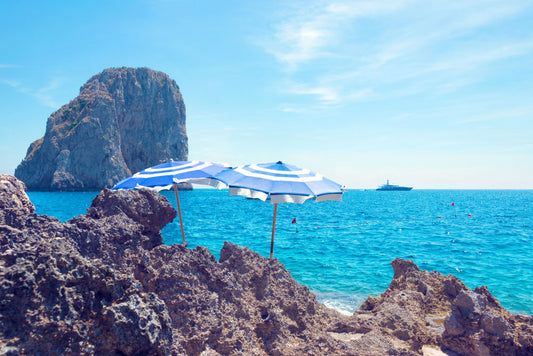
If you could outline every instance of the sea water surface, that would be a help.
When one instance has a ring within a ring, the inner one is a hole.
[[[319,202],[309,201],[303,204],[278,204],[274,256],[282,262],[298,282],[308,286],[324,304],[345,313],[354,312],[369,295],[378,296],[387,288],[393,277],[391,261],[398,257],[413,260],[421,269],[455,275],[472,289],[485,285],[504,307],[513,313],[533,315],[533,190],[415,190],[407,192],[386,192],[350,190],[344,194],[343,202]],[[186,238],[190,248],[200,245],[206,246],[217,258],[225,241],[248,247],[264,256],[269,257],[273,210],[273,205],[268,202],[229,196],[227,190],[198,189],[179,193]],[[98,192],[27,192],[38,213],[54,216],[63,221],[84,213]],[[162,230],[165,244],[182,243],[178,217]],[[174,192],[161,192],[176,207]]]

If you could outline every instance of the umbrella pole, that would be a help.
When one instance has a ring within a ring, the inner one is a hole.
[[[178,192],[177,184],[173,183],[177,203],[178,213],[179,216],[181,229],[182,237],[183,244],[185,245],[185,241],[184,230],[183,225],[181,212],[179,199]]]
[[[276,217],[277,211],[277,203],[275,203],[274,206],[274,213],[273,220],[272,233],[271,242],[270,259],[274,258],[273,257],[274,240],[275,232]]]

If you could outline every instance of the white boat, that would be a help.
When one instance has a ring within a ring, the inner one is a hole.
[[[389,180],[387,180],[387,183],[383,185],[376,189],[378,191],[409,191],[413,189],[413,187],[408,187],[391,184],[390,185]]]

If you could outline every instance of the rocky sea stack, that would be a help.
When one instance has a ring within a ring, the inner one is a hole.
[[[187,160],[188,148],[185,121],[185,107],[178,85],[164,73],[145,68],[116,68],[105,70],[92,78],[81,87],[79,96],[52,114],[48,119],[45,135],[31,144],[24,159],[15,172],[15,176],[24,182],[29,190],[99,190],[113,185],[122,179],[136,172],[170,159],[179,160]]]
[[[24,184],[12,176],[0,175],[0,355],[355,355],[533,355],[533,317],[513,315],[506,311],[484,286],[472,291],[454,276],[420,270],[412,261],[397,259],[392,262],[394,277],[388,289],[379,298],[369,297],[357,312],[347,317],[319,303],[308,288],[297,283],[277,259],[267,259],[248,249],[226,242],[217,261],[207,248],[199,247],[191,250],[181,245],[166,246],[162,243],[161,228],[176,217],[176,212],[164,196],[149,190],[102,191],[93,201],[87,213],[63,223],[52,217],[37,215],[25,192]]]

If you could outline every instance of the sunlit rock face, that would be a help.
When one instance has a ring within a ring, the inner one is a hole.
[[[52,114],[48,119],[45,135],[31,144],[24,159],[15,171],[15,176],[24,182],[29,190],[98,190],[109,187],[136,172],[171,159],[178,161],[187,159],[188,145],[185,122],[185,107],[178,85],[164,73],[145,68],[111,68],[93,77],[81,87],[79,96]]]

